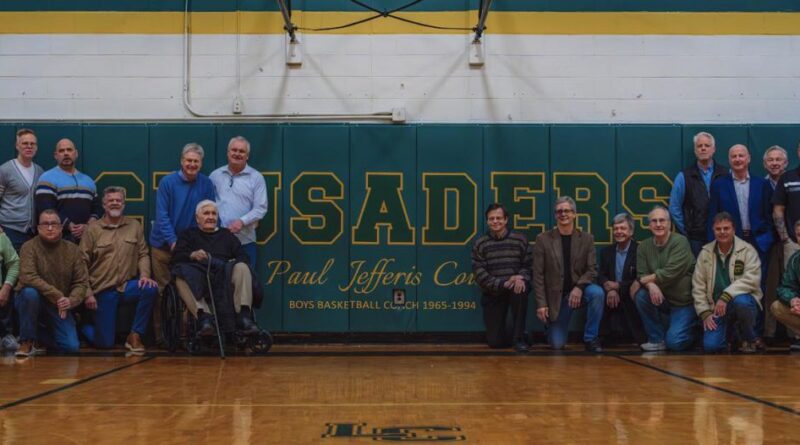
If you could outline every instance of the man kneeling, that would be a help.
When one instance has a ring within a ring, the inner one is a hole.
[[[259,329],[253,320],[252,311],[253,300],[252,275],[248,265],[249,259],[236,236],[227,229],[218,227],[218,213],[216,204],[209,200],[202,200],[196,207],[197,228],[191,228],[181,233],[176,244],[172,261],[172,272],[177,277],[176,286],[182,299],[192,314],[197,318],[200,335],[213,335],[215,331],[212,317],[207,301],[203,298],[206,293],[207,285],[206,273],[210,273],[215,306],[221,331],[230,333],[234,316],[231,310],[235,310],[236,329],[247,335],[258,333]],[[228,282],[233,285],[232,302],[227,296],[228,288],[223,284]]]
[[[705,352],[718,352],[726,349],[728,328],[738,327],[738,338],[742,341],[740,351],[747,353],[756,352],[754,327],[755,319],[762,294],[760,286],[761,278],[761,267],[758,253],[752,245],[734,235],[735,230],[732,216],[726,212],[720,212],[713,218],[713,229],[715,240],[705,245],[699,254],[693,276],[693,295],[696,312],[703,321],[704,331],[703,343]]]

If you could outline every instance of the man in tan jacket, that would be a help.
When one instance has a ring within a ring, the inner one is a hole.
[[[760,286],[761,278],[761,267],[758,253],[752,245],[734,235],[735,231],[733,218],[728,212],[720,212],[713,218],[713,228],[715,240],[703,247],[698,257],[692,280],[692,291],[696,313],[703,320],[704,334],[703,342],[705,351],[710,353],[724,351],[727,346],[727,330],[736,328],[737,333],[736,337],[741,341],[740,352],[756,353],[754,323],[762,293]]]
[[[535,297],[537,308],[537,316],[547,327],[548,343],[552,349],[561,349],[566,344],[569,324],[573,310],[578,309],[583,305],[587,306],[587,319],[583,337],[587,351],[602,352],[598,334],[605,301],[603,289],[594,283],[596,275],[596,256],[592,234],[583,232],[576,228],[575,223],[577,212],[575,201],[569,197],[561,197],[556,200],[555,213],[558,227],[537,236],[534,248],[533,274]]]

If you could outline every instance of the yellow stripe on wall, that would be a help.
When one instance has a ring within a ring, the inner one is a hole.
[[[487,24],[487,34],[546,34],[555,35],[606,34],[629,35],[664,34],[685,35],[800,35],[800,13],[672,12],[491,12]],[[183,12],[62,12],[32,11],[28,12],[0,12],[0,34],[181,34],[183,30]],[[235,34],[238,13],[242,34],[283,34],[283,22],[279,12],[203,12],[191,13],[191,32],[195,34]],[[389,18],[379,18],[361,25],[324,33],[337,34],[466,34],[472,31],[442,30],[422,27]],[[353,12],[313,12],[295,11],[292,17],[297,26],[315,28],[337,26],[368,17],[371,13]],[[401,17],[438,26],[470,28],[476,25],[477,11],[458,12],[414,12],[398,13]]]

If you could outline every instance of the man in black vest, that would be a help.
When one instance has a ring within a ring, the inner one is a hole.
[[[695,135],[693,139],[696,162],[683,170],[676,175],[670,197],[669,209],[673,222],[679,231],[689,239],[692,252],[696,258],[707,239],[708,212],[710,184],[716,179],[727,174],[727,170],[714,162],[713,157],[715,150],[715,141],[713,136],[706,132],[700,132]]]

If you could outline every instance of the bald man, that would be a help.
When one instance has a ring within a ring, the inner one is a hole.
[[[86,227],[90,223],[98,219],[102,212],[102,206],[98,196],[95,182],[87,175],[77,170],[76,165],[78,157],[78,151],[73,141],[65,138],[58,141],[55,148],[54,155],[58,165],[42,174],[36,187],[35,200],[36,216],[46,209],[53,209],[57,211],[63,226],[63,239],[76,243],[80,241]]]
[[[729,149],[728,156],[730,173],[712,181],[709,208],[709,215],[715,215],[721,212],[727,212],[732,216],[736,235],[756,248],[761,264],[761,288],[764,288],[767,272],[769,253],[775,239],[772,220],[772,187],[767,179],[750,175],[749,170],[751,158],[748,148],[742,144],[735,144]],[[763,334],[764,328],[763,311],[759,310],[756,325],[756,335],[755,346],[759,349],[764,349]],[[714,240],[713,222],[709,220],[708,227],[709,240]]]

